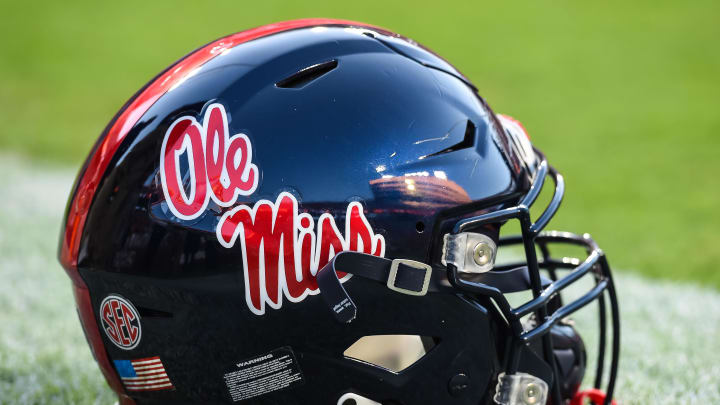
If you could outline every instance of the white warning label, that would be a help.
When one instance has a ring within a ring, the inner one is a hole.
[[[291,347],[282,347],[269,353],[236,363],[235,368],[223,375],[231,397],[234,402],[240,401],[289,387],[289,386],[302,383],[302,375]]]

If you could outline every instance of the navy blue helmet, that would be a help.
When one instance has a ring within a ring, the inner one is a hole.
[[[380,28],[356,22],[314,19],[277,23],[230,35],[194,51],[166,69],[132,97],[108,125],[87,158],[69,200],[59,258],[71,278],[81,322],[97,362],[121,404],[187,403],[308,404],[566,404],[589,395],[610,404],[616,377],[619,348],[618,306],[608,261],[589,236],[543,231],[562,201],[564,181],[532,144],[523,126],[510,117],[495,114],[468,79],[442,58],[411,40]],[[598,306],[600,337],[594,391],[580,391],[587,362],[585,344],[568,316],[594,301]],[[529,210],[545,185],[552,195],[532,218]],[[563,245],[578,246],[585,253],[577,258],[557,257],[552,250],[567,252]],[[585,278],[584,291],[566,298],[562,290]],[[521,234],[505,236],[504,225],[515,222]],[[596,389],[606,387],[607,398]]]

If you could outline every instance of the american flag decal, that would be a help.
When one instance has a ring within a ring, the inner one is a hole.
[[[125,386],[128,391],[141,391],[164,390],[174,388],[158,355],[154,357],[132,360],[114,360],[115,367]]]

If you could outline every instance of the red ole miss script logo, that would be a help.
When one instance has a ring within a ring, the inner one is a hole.
[[[300,213],[297,199],[291,194],[282,191],[274,202],[260,199],[253,206],[237,205],[223,214],[215,231],[220,245],[230,249],[238,243],[242,252],[246,302],[252,313],[264,315],[266,305],[277,310],[282,307],[283,297],[292,302],[302,301],[306,296],[320,293],[314,276],[337,253],[344,250],[357,251],[384,257],[385,243],[383,235],[376,235],[365,217],[361,203],[355,202],[348,204],[345,214],[345,223],[341,233],[332,214],[322,214],[316,222],[308,213]],[[180,117],[168,128],[163,141],[160,159],[160,170],[163,192],[170,211],[178,218],[187,220],[197,218],[206,210],[210,199],[223,207],[233,206],[239,197],[250,195],[256,190],[259,178],[258,167],[252,163],[252,144],[245,134],[229,135],[227,115],[223,106],[217,103],[209,105],[200,124],[191,116]],[[186,192],[180,172],[180,160],[183,154],[187,155],[189,171],[189,192]],[[339,274],[344,282],[350,275]]]
[[[141,335],[141,327],[139,314],[129,301],[117,295],[110,295],[103,300],[100,306],[100,315],[102,327],[109,339],[118,347],[125,350],[130,350],[136,347],[140,341]]]
[[[240,133],[229,138],[228,123],[224,107],[220,104],[213,104],[208,107],[201,126],[192,116],[185,116],[178,119],[169,127],[163,141],[160,159],[160,172],[163,191],[170,210],[178,218],[188,220],[196,218],[205,211],[211,198],[221,207],[228,207],[235,203],[240,195],[247,196],[254,192],[258,183],[258,167],[251,162],[252,152],[250,141],[246,135]],[[179,162],[183,152],[187,152],[190,174],[190,192],[186,193],[180,173]]]

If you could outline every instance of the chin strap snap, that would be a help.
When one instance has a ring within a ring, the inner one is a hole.
[[[322,297],[331,310],[338,321],[345,323],[351,322],[355,318],[357,311],[356,306],[336,275],[338,271],[382,283],[389,289],[395,292],[412,296],[425,296],[429,291],[433,292],[442,290],[453,291],[450,286],[443,286],[432,278],[432,267],[428,264],[406,259],[396,259],[392,260],[362,253],[346,251],[337,254],[328,264],[318,271],[316,278]]]
[[[357,307],[336,274],[341,272],[381,283],[389,290],[405,295],[414,296],[423,296],[430,292],[457,292],[447,281],[445,272],[433,278],[433,268],[429,264],[407,259],[389,259],[352,251],[343,251],[334,256],[317,274],[316,279],[323,299],[339,322],[346,323],[350,322],[356,317]],[[513,269],[501,271],[491,271],[477,274],[463,273],[468,280],[477,283],[481,283],[497,289],[504,293],[524,291],[532,288],[528,268],[524,266]],[[551,283],[549,279],[541,277],[543,289]]]
[[[569,405],[584,405],[586,399],[589,399],[593,405],[604,405],[606,398],[606,394],[602,391],[598,389],[590,389],[578,392],[571,401]],[[611,402],[612,405],[618,405],[614,399]]]

